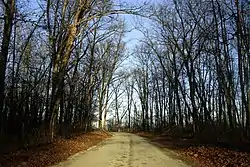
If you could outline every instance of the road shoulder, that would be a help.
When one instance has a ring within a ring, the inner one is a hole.
[[[61,163],[81,154],[82,154],[88,150],[93,149],[102,145],[105,140],[111,137],[109,133],[101,131],[97,131],[84,134],[80,134],[76,136],[69,139],[59,139],[53,143],[39,146],[31,148],[20,150],[15,152],[0,156],[0,166],[25,167],[33,167],[31,166],[40,167],[46,167],[54,165]]]
[[[199,164],[188,157],[184,156],[181,154],[168,148],[163,144],[162,144],[159,142],[153,141],[152,139],[154,138],[151,136],[146,136],[136,135],[142,138],[149,143],[155,146],[160,150],[166,155],[174,159],[181,161],[186,164],[192,167],[200,167],[200,165]]]

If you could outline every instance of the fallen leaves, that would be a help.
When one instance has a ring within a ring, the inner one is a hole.
[[[59,163],[60,162],[79,152],[86,150],[91,147],[99,143],[105,139],[111,136],[111,135],[105,132],[101,131],[96,131],[98,132],[91,132],[86,134],[82,134],[78,136],[76,136],[70,139],[64,139],[58,140],[53,143],[46,145],[44,145],[26,150],[22,150],[5,155],[1,156],[0,157],[0,166],[9,167],[44,167]]]
[[[178,152],[187,156],[194,160],[198,161],[201,167],[222,167],[224,166],[227,167],[236,167],[240,166],[245,167],[250,166],[250,155],[249,153],[236,151],[224,148],[214,147],[196,146],[192,146],[194,147],[182,148],[178,149],[177,153]]]
[[[152,141],[158,143],[162,146],[169,149],[173,150],[178,153],[178,154],[183,155],[196,164],[201,167],[249,167],[250,165],[250,153],[240,151],[231,150],[231,149],[212,146],[196,145],[195,141],[190,139],[184,139],[173,137],[169,135],[163,134],[165,135],[156,135],[145,133],[137,133],[137,135],[148,138]]]

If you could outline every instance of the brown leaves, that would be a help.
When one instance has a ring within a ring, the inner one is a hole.
[[[163,147],[173,150],[178,153],[188,158],[186,159],[190,159],[197,164],[197,163],[202,167],[240,167],[238,166],[245,167],[249,167],[250,165],[250,153],[238,151],[234,151],[226,148],[216,147],[208,146],[210,147],[199,145],[201,146],[195,146],[196,141],[192,139],[185,139],[173,137],[170,135],[160,135],[156,136],[145,133],[139,133],[137,134],[143,137],[149,138],[150,140],[159,144]]]
[[[210,147],[198,146],[196,147],[192,147],[179,149],[178,152],[182,154],[184,154],[194,160],[199,162],[200,166],[205,167],[224,167],[222,166],[229,167],[248,166],[250,166],[250,158],[249,153],[240,152],[218,147]]]
[[[64,160],[65,160],[72,155],[73,155],[81,151],[87,150],[89,148],[97,144],[103,140],[111,136],[110,135],[110,134],[103,132],[93,132],[89,133],[76,136],[70,139],[64,139],[58,140],[51,144],[39,146],[39,147],[28,149],[30,150],[23,150],[8,154],[0,157],[0,166],[9,167],[43,167],[55,164]]]

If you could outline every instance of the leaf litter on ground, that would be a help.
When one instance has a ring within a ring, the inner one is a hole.
[[[235,150],[228,148],[219,147],[213,146],[206,146],[201,144],[199,145],[195,145],[195,142],[191,140],[183,139],[172,138],[171,136],[165,135],[156,135],[151,133],[139,132],[138,131],[137,135],[148,138],[151,141],[159,143],[160,145],[164,147],[172,150],[176,152],[181,155],[183,155],[190,160],[194,162],[194,166],[205,167],[250,167],[250,153],[239,150]]]
[[[187,156],[192,159],[196,161],[201,165],[198,166],[205,167],[238,167],[240,166],[245,167],[249,167],[250,165],[250,154],[246,152],[242,152],[228,149],[229,148],[224,148],[208,146],[191,146],[187,148],[181,148],[177,149],[177,152]]]
[[[54,142],[50,144],[38,146],[33,148],[20,150],[15,152],[3,155],[0,156],[0,167],[46,167],[52,165],[54,165],[62,161],[66,160],[71,156],[79,152],[86,150],[91,147],[112,136],[108,133],[103,131],[94,131],[96,132],[91,132],[84,134],[77,135],[69,139],[59,139]]]

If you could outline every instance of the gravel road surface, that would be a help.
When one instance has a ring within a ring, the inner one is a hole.
[[[170,157],[158,148],[155,146],[149,143],[143,138],[133,134],[125,133],[113,133],[113,137],[110,138],[100,145],[85,152],[76,155],[72,157],[68,160],[57,165],[52,167],[189,167],[181,161]]]

